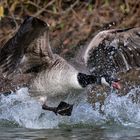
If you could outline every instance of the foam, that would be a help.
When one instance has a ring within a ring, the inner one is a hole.
[[[69,117],[65,116],[59,116],[61,115],[56,116],[53,112],[50,112],[42,110],[41,103],[40,103],[36,100],[35,99],[30,97],[27,88],[22,88],[17,91],[16,94],[14,93],[8,96],[3,96],[2,94],[0,101],[0,122],[3,120],[10,121],[22,127],[29,128],[39,129],[46,128],[59,128],[59,127],[64,125],[68,126],[79,125],[86,125],[91,126],[104,125],[108,123],[109,122],[115,123],[119,125],[125,126],[136,127],[140,127],[140,104],[132,103],[131,99],[129,97],[130,93],[131,94],[135,95],[138,90],[140,91],[140,88],[134,89],[130,91],[127,95],[122,97],[118,97],[115,93],[112,93],[106,98],[104,108],[104,115],[99,113],[98,108],[98,104],[97,102],[97,107],[94,111],[91,104],[88,103],[84,100],[75,105],[72,114],[73,115]]]

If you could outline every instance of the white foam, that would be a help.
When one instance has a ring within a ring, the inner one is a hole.
[[[22,127],[39,129],[44,128],[57,128],[62,124],[66,125],[85,124],[96,126],[97,125],[103,125],[109,122],[111,122],[116,123],[120,125],[127,126],[140,127],[140,104],[132,103],[131,99],[128,97],[131,93],[135,95],[138,90],[140,91],[140,88],[134,89],[130,91],[127,95],[122,97],[118,97],[115,93],[111,93],[107,98],[105,101],[104,109],[105,115],[100,114],[97,109],[95,111],[90,104],[83,100],[77,105],[75,105],[73,111],[72,116],[68,117],[60,116],[61,115],[56,116],[53,112],[50,112],[42,110],[41,104],[37,101],[29,96],[28,89],[26,88],[22,88],[15,93],[17,94],[14,93],[8,96],[1,96],[0,99],[0,120],[6,120],[11,121],[17,124]]]

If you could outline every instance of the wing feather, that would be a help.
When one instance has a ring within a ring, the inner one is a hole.
[[[114,29],[103,31],[97,34],[91,41],[87,47],[86,52],[85,50],[84,58],[85,62],[91,73],[93,73],[97,75],[111,74],[116,73],[127,71],[133,68],[139,68],[140,66],[140,28],[127,28],[129,29],[118,30]]]
[[[20,64],[23,58],[26,54],[32,53],[32,55],[35,49],[36,51],[37,47],[33,47],[31,44],[37,39],[45,33],[48,29],[48,25],[43,21],[37,18],[28,16],[21,25],[17,33],[2,47],[1,46],[0,53],[0,68],[1,68],[3,73],[9,74],[14,72]],[[28,51],[29,49],[30,51],[30,52]],[[45,54],[44,51],[43,53]],[[39,57],[38,58],[39,60]]]

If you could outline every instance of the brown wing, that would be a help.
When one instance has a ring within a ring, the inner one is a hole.
[[[140,28],[130,28],[128,29],[118,30],[112,29],[114,30],[109,30],[103,31],[97,34],[92,40],[88,46],[85,52],[84,57],[85,62],[91,73],[98,75],[104,75],[106,74],[111,75],[114,73],[122,72],[123,71],[127,71],[133,68],[136,68],[140,67]]]
[[[17,68],[25,56],[29,57],[32,53],[32,55],[36,53],[36,57],[32,57],[36,60],[33,62],[31,62],[33,66],[35,61],[39,61],[39,57],[40,58],[42,54],[43,57],[46,53],[47,51],[47,56],[49,51],[43,46],[42,48],[34,46],[33,43],[35,41],[40,37],[44,36],[44,34],[46,34],[48,30],[48,25],[43,21],[34,17],[32,17],[28,16],[21,25],[17,33],[0,49],[0,65],[3,73],[5,73],[9,74],[14,72]],[[37,56],[40,55],[40,57]],[[38,50],[39,48],[39,52]]]

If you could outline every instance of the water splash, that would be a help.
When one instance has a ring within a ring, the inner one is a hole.
[[[77,105],[74,106],[74,110],[73,111],[72,116],[68,117],[60,116],[61,115],[56,116],[53,112],[50,112],[42,110],[41,105],[38,101],[30,97],[27,88],[22,88],[15,93],[17,94],[14,93],[8,96],[3,96],[3,94],[0,98],[0,122],[4,120],[6,120],[12,122],[17,125],[17,124],[22,127],[31,128],[35,128],[39,129],[44,128],[57,128],[63,125],[71,126],[76,125],[84,125],[93,126],[102,125],[110,123],[117,123],[118,125],[136,127],[140,127],[140,104],[133,103],[131,99],[129,97],[130,95],[134,95],[140,93],[140,92],[137,92],[140,88],[136,88],[130,91],[127,95],[122,97],[118,97],[116,94],[112,93],[106,98],[104,106],[104,115],[99,113],[97,109],[95,110],[93,109],[91,104],[87,103],[86,101],[82,101]]]

